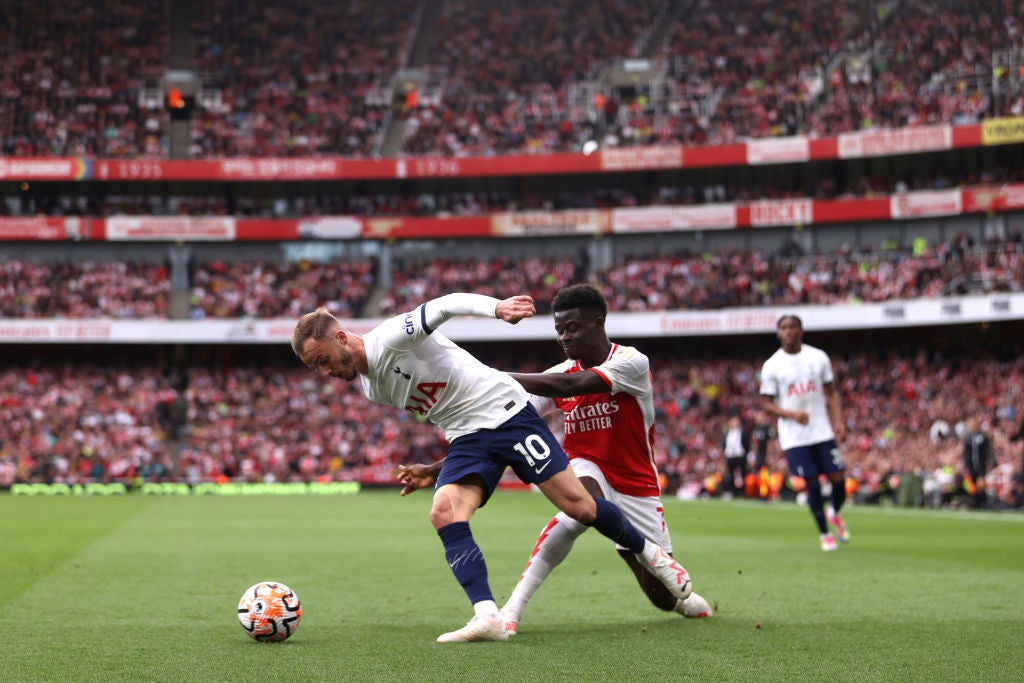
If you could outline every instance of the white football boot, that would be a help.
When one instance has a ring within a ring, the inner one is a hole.
[[[681,600],[685,599],[692,593],[692,585],[688,572],[670,555],[658,546],[647,540],[644,553],[636,556],[646,568],[666,586],[674,597]],[[652,554],[649,560],[643,556],[648,553]]]
[[[675,611],[687,618],[695,619],[712,617],[713,613],[712,609],[707,600],[697,593],[692,592],[689,597],[683,600],[678,600],[675,607]]]
[[[509,635],[503,618],[487,618],[474,616],[465,626],[457,630],[439,635],[436,642],[441,643],[500,641],[506,641]]]

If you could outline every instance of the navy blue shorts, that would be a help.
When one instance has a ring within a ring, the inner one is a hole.
[[[520,412],[495,429],[487,429],[458,437],[449,446],[447,457],[438,476],[435,489],[447,484],[455,483],[469,475],[476,474],[483,478],[486,487],[482,505],[490,498],[507,466],[511,468],[524,483],[539,484],[568,467],[568,459],[561,445],[532,405],[528,404]]]
[[[845,470],[845,463],[834,438],[824,442],[805,446],[801,446],[786,450],[785,454],[789,468],[791,474],[807,479],[816,477],[820,474],[828,475]]]

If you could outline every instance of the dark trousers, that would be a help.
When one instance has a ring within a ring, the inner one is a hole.
[[[747,460],[745,455],[741,456],[731,457],[726,457],[726,463],[725,482],[726,490],[730,491],[736,495],[743,495],[745,488],[745,482],[747,474]]]

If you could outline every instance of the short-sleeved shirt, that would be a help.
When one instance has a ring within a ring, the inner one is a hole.
[[[426,303],[413,310],[386,320],[363,337],[368,363],[368,373],[360,376],[361,390],[368,399],[377,403],[399,407],[424,417],[441,428],[449,442],[463,435],[486,429],[494,429],[516,414],[527,404],[529,397],[520,384],[503,372],[487,366],[430,326],[426,312]]]
[[[830,358],[824,351],[808,344],[802,344],[800,351],[792,355],[780,347],[763,365],[760,378],[760,395],[774,397],[778,405],[788,411],[809,413],[809,421],[805,426],[793,419],[778,419],[778,435],[781,448],[785,450],[796,447],[821,443],[836,438],[828,414],[824,386],[833,382],[834,377]]]
[[[609,485],[621,493],[634,496],[659,496],[660,492],[657,468],[654,461],[654,411],[652,378],[648,357],[633,347],[613,344],[607,359],[600,365],[584,369],[578,361],[568,360],[545,371],[571,373],[592,370],[602,377],[609,388],[607,392],[553,400],[565,415],[563,447],[570,459],[581,457],[597,464],[602,470]]]

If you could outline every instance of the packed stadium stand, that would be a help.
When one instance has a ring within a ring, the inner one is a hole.
[[[0,402],[0,486],[94,482],[354,481],[387,485],[396,463],[441,457],[445,446],[436,430],[406,414],[360,402],[350,387],[325,384],[300,366],[286,345],[295,318],[321,304],[360,328],[450,291],[533,295],[543,319],[558,288],[580,280],[598,284],[610,302],[612,334],[651,354],[659,396],[657,455],[667,494],[723,495],[721,441],[729,415],[755,420],[758,363],[774,350],[774,320],[785,311],[803,316],[809,340],[832,351],[851,434],[844,444],[857,501],[952,506],[968,501],[958,451],[966,417],[980,415],[997,448],[989,489],[991,506],[1024,507],[1024,412],[1020,336],[1024,307],[1024,25],[1011,0],[725,1],[405,0],[390,3],[293,1],[284,5],[190,0],[0,2]],[[506,369],[539,369],[559,361],[546,319],[519,340],[457,327],[475,353]],[[776,498],[800,493],[775,452],[769,478],[748,484],[747,496]]]

